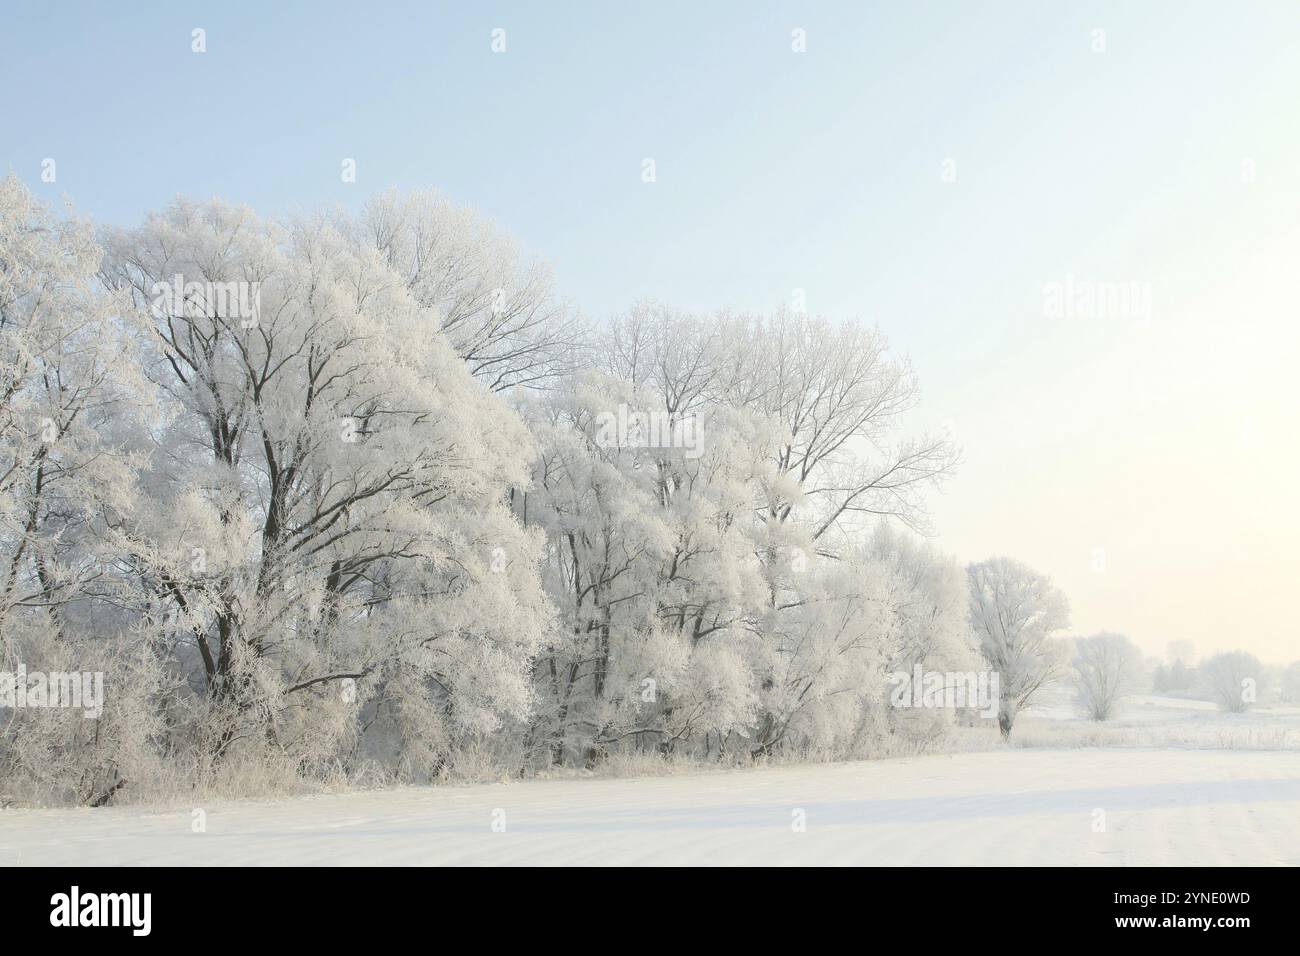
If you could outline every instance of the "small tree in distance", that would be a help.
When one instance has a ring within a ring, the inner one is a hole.
[[[1256,702],[1257,688],[1263,669],[1261,662],[1251,654],[1241,651],[1217,653],[1202,664],[1201,677],[1210,699],[1226,712],[1243,713]]]
[[[1300,660],[1290,664],[1283,672],[1281,678],[1280,697],[1283,702],[1294,704],[1300,703]]]
[[[1080,702],[1091,719],[1103,722],[1113,716],[1119,702],[1139,689],[1142,673],[1142,658],[1139,649],[1125,635],[1103,632],[1076,640],[1076,648],[1073,663],[1073,683]]]

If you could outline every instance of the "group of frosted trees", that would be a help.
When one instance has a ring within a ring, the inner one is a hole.
[[[963,569],[899,529],[924,524],[923,492],[950,472],[955,456],[945,438],[905,435],[900,422],[917,398],[915,379],[875,330],[793,314],[692,316],[648,304],[600,326],[585,322],[491,224],[433,194],[382,195],[361,211],[268,222],[244,208],[179,200],[133,229],[104,230],[49,212],[11,175],[0,190],[0,671],[102,672],[106,696],[99,720],[61,707],[0,710],[0,800],[66,800],[101,805],[119,796],[220,785],[244,792],[293,780],[424,781],[463,771],[520,774],[640,753],[718,760],[865,754],[934,740],[953,714],[889,708],[887,675],[911,670],[966,671],[989,665],[1004,669],[1003,732],[1055,663],[1044,642],[1064,622],[1050,586],[1014,562]],[[1025,587],[1044,603],[999,632],[996,605]]]
[[[973,667],[962,569],[881,521],[922,522],[922,490],[948,473],[954,455],[943,438],[900,437],[898,421],[916,399],[914,378],[875,331],[788,314],[694,317],[647,305],[596,329],[555,296],[547,271],[523,261],[492,225],[434,195],[382,195],[362,211],[271,222],[219,202],[176,202],[135,229],[102,231],[47,211],[12,175],[0,185],[0,574],[0,658],[10,670],[104,673],[106,701],[100,720],[61,708],[7,708],[0,744],[4,797],[106,803],[117,794],[229,782],[244,788],[281,779],[425,780],[482,764],[507,773],[598,762],[617,752],[677,753],[704,758],[867,752],[889,735],[934,736],[939,719],[902,721],[886,709],[883,675],[919,664],[947,669]]]

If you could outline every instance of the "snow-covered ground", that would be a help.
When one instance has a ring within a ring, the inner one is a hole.
[[[1007,750],[994,752],[631,779],[571,779],[314,796],[278,802],[231,802],[204,806],[206,832],[193,832],[196,807],[154,811],[133,808],[0,811],[0,863],[23,865],[60,864],[793,864],[1300,865],[1300,752],[1178,750]]]

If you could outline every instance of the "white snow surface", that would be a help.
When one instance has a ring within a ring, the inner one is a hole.
[[[327,865],[796,864],[849,865],[1300,865],[1300,753],[1276,751],[1014,749],[994,752],[620,779],[581,778],[317,795],[272,802],[234,801],[205,805],[206,832],[192,832],[193,807],[0,810],[0,865]],[[797,831],[798,809],[806,815],[806,831]]]

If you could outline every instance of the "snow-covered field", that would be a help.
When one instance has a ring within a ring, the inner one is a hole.
[[[1098,747],[1192,748],[1300,751],[1300,707],[1276,705],[1239,714],[1224,713],[1208,701],[1153,695],[1137,695],[1123,702],[1115,716],[1102,724],[1082,717],[1067,688],[1050,686],[1041,695],[1041,702],[1025,711],[1016,722],[1013,740],[1016,746],[1059,748]],[[1001,746],[996,728],[990,722],[965,733],[967,745]]]
[[[475,864],[1300,865],[1300,753],[1275,751],[1010,749],[996,752],[631,779],[572,779],[315,796],[277,802],[231,802],[204,806],[206,832],[193,832],[196,807],[154,811],[135,808],[0,811],[0,863],[24,865],[176,864],[181,865],[282,864]]]

